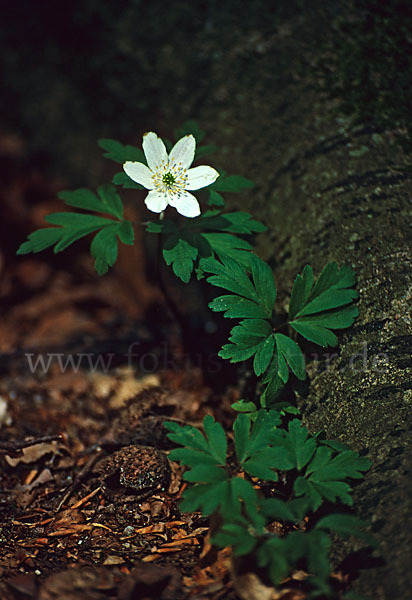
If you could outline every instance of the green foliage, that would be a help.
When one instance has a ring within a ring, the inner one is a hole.
[[[134,233],[132,225],[129,221],[123,220],[123,205],[120,198],[112,185],[101,185],[97,191],[97,195],[87,189],[80,189],[73,191],[63,191],[58,195],[66,204],[73,207],[100,213],[105,213],[119,220],[83,213],[65,212],[46,215],[45,220],[56,227],[40,229],[28,235],[28,240],[19,247],[17,254],[37,253],[54,245],[54,253],[60,252],[76,241],[92,233],[97,232],[92,241],[91,248],[91,253],[95,260],[95,268],[99,275],[103,274],[116,262],[118,249],[118,240],[128,245],[132,245],[134,241]]]
[[[118,163],[122,164],[128,161],[134,161],[141,162],[146,165],[147,165],[144,153],[140,148],[130,145],[125,145],[118,141],[113,139],[99,139],[98,144],[104,151],[103,156]]]
[[[166,264],[171,265],[175,274],[185,283],[189,281],[197,262],[199,266],[197,270],[198,277],[202,277],[204,272],[202,258],[217,256],[223,260],[226,258],[245,266],[250,264],[250,253],[252,248],[251,243],[233,234],[242,234],[249,235],[263,230],[264,226],[252,218],[248,213],[238,212],[222,214],[217,210],[210,210],[197,218],[186,220],[180,230],[172,220],[167,219],[157,222],[148,222],[147,231],[164,235],[163,254]],[[210,229],[214,233],[209,233]]]
[[[325,266],[314,285],[313,269],[308,264],[304,269],[302,275],[297,275],[293,286],[289,308],[290,324],[293,329],[307,339],[323,347],[337,345],[337,337],[330,329],[341,329],[351,326],[358,314],[358,308],[351,303],[358,297],[356,290],[352,289],[356,282],[355,272],[349,267],[343,265],[340,269],[336,263],[332,262]]]
[[[171,451],[169,458],[180,462],[190,468],[183,477],[194,485],[184,491],[181,509],[187,511],[201,510],[206,517],[216,512],[220,517],[220,525],[211,542],[220,547],[231,545],[235,556],[254,555],[259,566],[266,568],[273,583],[277,584],[304,560],[309,573],[313,596],[330,592],[329,580],[330,568],[328,556],[331,542],[328,532],[334,532],[345,537],[354,536],[375,547],[375,540],[366,530],[366,523],[351,515],[334,513],[316,519],[316,513],[323,501],[352,503],[348,479],[358,479],[370,466],[370,462],[344,447],[332,448],[321,436],[311,435],[298,419],[290,421],[287,430],[283,429],[281,414],[277,411],[259,409],[253,422],[247,414],[239,414],[233,425],[234,461],[231,457],[223,428],[208,415],[204,420],[204,436],[193,426],[182,426],[171,422],[165,423],[171,440],[184,447]],[[254,489],[250,478],[277,483],[277,497],[265,497]],[[267,525],[274,521],[280,522],[288,533],[280,537],[267,532]],[[312,524],[307,531],[294,531],[293,526],[304,521],[308,515]],[[290,496],[290,477],[294,480],[292,497],[288,501],[281,499]],[[278,473],[291,475],[280,478]],[[243,471],[245,479],[238,473]]]

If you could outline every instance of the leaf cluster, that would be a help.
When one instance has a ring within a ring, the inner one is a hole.
[[[218,546],[232,546],[235,557],[254,553],[259,566],[266,568],[273,582],[277,585],[303,558],[311,575],[311,582],[316,593],[328,593],[330,531],[345,536],[356,536],[374,546],[374,540],[365,530],[365,523],[352,515],[335,513],[316,519],[316,512],[324,501],[352,504],[350,479],[359,479],[372,463],[345,447],[311,435],[298,419],[291,420],[287,430],[281,428],[281,416],[277,411],[260,409],[253,424],[246,414],[239,414],[233,425],[234,457],[228,456],[228,444],[223,427],[210,416],[206,416],[203,423],[204,435],[193,426],[181,426],[172,422],[165,423],[169,439],[184,447],[172,450],[169,457],[188,467],[183,479],[194,484],[183,492],[182,510],[190,512],[200,510],[204,516],[219,514],[221,524],[211,541]],[[276,482],[279,497],[264,497],[255,487],[253,481]],[[268,533],[267,526],[276,520],[288,534],[281,536]],[[290,487],[290,476],[294,480],[292,496],[287,501],[279,499],[288,495],[286,487],[279,481],[287,480]],[[309,514],[312,525],[305,531],[295,531],[296,525],[303,522]]]
[[[185,221],[181,228],[169,219],[148,223],[147,231],[163,235],[163,256],[166,264],[172,266],[173,271],[185,284],[189,281],[196,266],[198,279],[204,275],[203,259],[216,256],[223,260],[228,257],[235,262],[245,266],[249,264],[252,247],[249,242],[237,235],[249,235],[263,231],[265,227],[245,212],[237,212],[221,214],[219,210],[209,210],[197,218]]]
[[[134,241],[134,230],[130,221],[123,219],[123,204],[113,185],[101,185],[97,190],[97,194],[88,189],[83,188],[73,191],[63,191],[58,194],[66,205],[95,213],[109,214],[109,218],[87,213],[68,212],[54,213],[46,216],[45,220],[56,227],[40,229],[29,234],[28,239],[19,247],[17,254],[37,253],[54,245],[54,253],[61,252],[76,241],[90,234],[95,233],[91,246],[91,253],[95,260],[95,268],[99,275],[103,274],[116,262],[118,250],[118,240],[127,245],[132,245]]]

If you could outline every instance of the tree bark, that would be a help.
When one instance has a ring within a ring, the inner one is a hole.
[[[317,274],[328,261],[351,265],[357,273],[360,315],[352,328],[341,333],[339,347],[328,354],[307,345],[308,384],[298,389],[298,402],[310,431],[325,430],[328,438],[341,440],[370,458],[374,465],[362,482],[355,487],[355,505],[360,516],[369,521],[379,542],[385,565],[364,569],[353,587],[373,599],[409,598],[412,583],[411,568],[412,532],[410,501],[412,494],[411,462],[412,338],[410,307],[412,295],[410,169],[406,155],[396,140],[394,131],[376,131],[373,125],[353,124],[353,119],[341,116],[335,102],[309,81],[296,75],[295,61],[309,46],[297,43],[299,39],[313,39],[311,51],[316,53],[316,37],[322,26],[317,16],[308,14],[286,20],[273,34],[262,39],[233,34],[224,51],[225,61],[214,60],[211,72],[213,84],[205,98],[195,106],[189,99],[181,114],[190,114],[202,124],[213,123],[211,137],[222,149],[221,159],[226,169],[252,178],[258,185],[247,195],[233,197],[230,207],[249,211],[268,226],[268,232],[259,238],[257,252],[272,265],[278,288],[279,305],[285,310],[294,276],[309,262]],[[353,543],[350,548],[357,549],[362,545]]]

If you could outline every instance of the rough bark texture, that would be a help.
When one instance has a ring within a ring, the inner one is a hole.
[[[292,75],[297,39],[314,37],[322,25],[317,16],[289,19],[270,37],[235,35],[234,30],[221,62],[217,56],[211,71],[212,88],[199,107],[183,107],[201,122],[213,122],[213,140],[223,148],[224,163],[230,170],[250,177],[258,183],[255,191],[242,199],[242,208],[251,211],[268,226],[268,232],[260,240],[257,251],[273,265],[281,302],[285,303],[295,275],[308,262],[318,272],[330,260],[352,265],[357,272],[360,316],[352,328],[341,335],[336,357],[330,360],[325,356],[310,361],[310,354],[315,348],[308,348],[308,368],[310,385],[299,393],[299,402],[305,421],[313,432],[324,428],[329,438],[338,439],[370,457],[374,464],[364,481],[356,488],[355,500],[360,516],[370,521],[380,543],[385,566],[363,570],[355,586],[356,590],[376,599],[408,598],[411,590],[411,564],[412,530],[410,500],[412,493],[411,467],[412,339],[410,304],[412,295],[410,170],[406,168],[407,158],[388,130],[377,135],[373,127],[351,126],[350,119],[340,118],[335,103],[304,81]]]

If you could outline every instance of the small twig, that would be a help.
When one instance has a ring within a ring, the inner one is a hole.
[[[59,434],[54,434],[56,435],[45,436],[28,440],[16,442],[14,441],[0,441],[0,452],[11,455],[16,453],[16,455],[20,454],[22,450],[28,447],[41,443],[46,443],[48,442],[62,440],[63,436]]]
[[[83,467],[78,474],[76,480],[71,485],[68,489],[59,503],[55,511],[56,513],[59,512],[63,505],[69,498],[79,486],[81,482],[85,477],[89,473],[100,456],[102,449],[98,446],[96,453],[88,459],[87,463]]]

